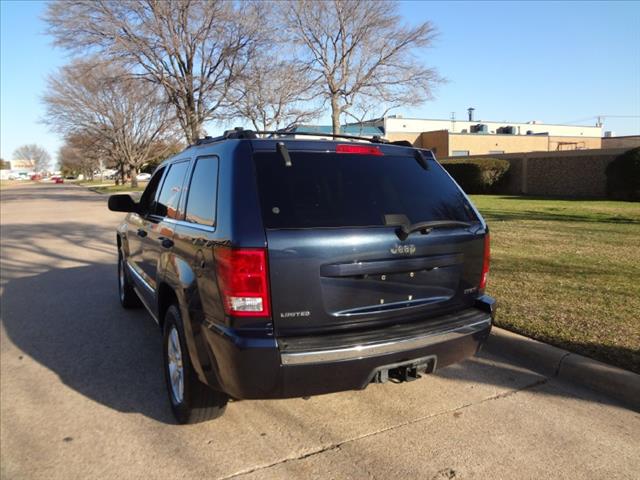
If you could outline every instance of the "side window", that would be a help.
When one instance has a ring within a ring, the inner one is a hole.
[[[160,184],[161,179],[166,167],[162,167],[156,171],[150,180],[141,197],[139,203],[140,206],[139,211],[141,215],[145,215],[149,213],[151,209],[154,200]]]
[[[218,157],[202,157],[197,159],[193,172],[189,189],[186,210],[186,214],[185,221],[210,226],[215,225],[216,219],[217,186],[218,184]]]
[[[155,206],[155,214],[164,217],[177,218],[178,214],[178,204],[185,176],[189,165],[189,161],[185,161],[171,165],[163,183],[162,187]]]

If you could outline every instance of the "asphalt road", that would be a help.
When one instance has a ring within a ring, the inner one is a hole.
[[[106,198],[71,185],[40,185],[3,189],[1,196],[2,327],[0,343],[0,476],[7,479],[140,478],[382,478],[458,479],[475,478],[636,478],[640,476],[640,415],[616,405],[609,399],[537,374],[486,354],[408,384],[373,385],[364,391],[280,401],[243,401],[231,403],[222,419],[193,426],[178,426],[173,422],[163,385],[159,331],[145,311],[123,311],[117,301],[115,227],[122,215],[106,211]]]

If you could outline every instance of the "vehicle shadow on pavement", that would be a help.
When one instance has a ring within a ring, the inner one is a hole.
[[[117,299],[115,264],[92,264],[87,266],[52,270],[37,275],[9,280],[5,286],[2,298],[2,321],[9,339],[18,349],[58,375],[64,384],[85,396],[110,408],[127,413],[138,413],[164,423],[175,424],[167,399],[162,371],[161,336],[157,326],[144,310],[123,310]],[[482,354],[477,358],[439,371],[436,376],[462,384],[490,384],[500,392],[537,387],[545,378],[521,370],[498,359]],[[609,403],[608,399],[586,393],[578,395],[588,401]],[[553,394],[574,397],[578,393],[573,389],[553,389]],[[368,397],[375,398],[378,394],[371,392],[361,392],[360,402],[366,403]],[[280,404],[268,405],[266,401],[262,407],[271,410]],[[403,388],[393,385],[384,385],[384,389]]]
[[[115,264],[92,264],[88,266],[52,270],[33,276],[10,280],[6,283],[2,297],[2,320],[7,334],[12,343],[26,354],[58,375],[64,384],[93,400],[121,412],[136,412],[165,423],[175,423],[166,398],[161,359],[161,337],[157,326],[143,310],[124,311],[118,302]]]

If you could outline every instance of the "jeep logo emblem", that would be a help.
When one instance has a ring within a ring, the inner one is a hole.
[[[394,254],[406,254],[410,255],[415,253],[416,252],[416,248],[414,244],[400,245],[396,244],[395,246],[390,249],[390,253]]]

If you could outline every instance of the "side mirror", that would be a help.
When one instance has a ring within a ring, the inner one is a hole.
[[[138,204],[134,201],[130,195],[126,194],[118,194],[114,195],[111,195],[108,200],[108,206],[109,210],[113,211],[122,212],[137,212]]]

